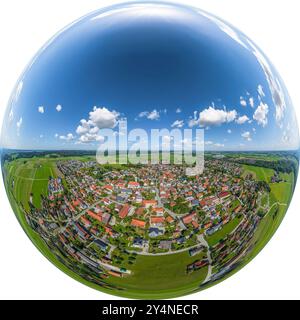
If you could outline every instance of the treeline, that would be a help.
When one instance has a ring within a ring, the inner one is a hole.
[[[296,162],[290,159],[283,159],[271,161],[265,160],[260,160],[254,159],[256,160],[250,159],[235,159],[234,162],[241,164],[249,165],[267,168],[272,169],[278,172],[285,173],[289,173],[293,172],[293,173],[297,172],[298,168],[298,166]]]
[[[2,153],[2,157],[1,157],[3,162],[15,160],[21,158],[45,157],[47,157],[46,156],[54,158],[68,156],[95,156],[97,152],[90,150],[92,151],[86,150],[88,151],[80,150],[61,150],[35,151],[28,150],[30,151],[10,150],[3,150]]]

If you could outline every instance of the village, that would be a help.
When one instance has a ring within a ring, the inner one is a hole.
[[[236,262],[248,248],[259,220],[257,203],[264,192],[250,176],[242,177],[242,169],[240,165],[220,159],[207,160],[204,174],[193,177],[186,176],[184,166],[158,164],[154,165],[99,165],[95,161],[65,160],[57,160],[57,168],[60,174],[57,178],[49,177],[47,197],[43,196],[41,208],[37,208],[30,202],[30,212],[26,212],[26,220],[30,225],[42,238],[51,250],[62,263],[88,280],[105,287],[111,286],[104,280],[109,277],[132,277],[131,267],[135,262],[138,255],[163,255],[174,254],[185,251],[192,257],[202,252],[202,258],[186,266],[187,274],[208,266],[208,281],[216,279]],[[234,228],[222,236],[223,229],[236,222]],[[210,244],[210,238],[216,237],[220,233],[220,240]]]

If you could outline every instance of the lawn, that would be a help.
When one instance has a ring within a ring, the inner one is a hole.
[[[285,182],[280,182],[282,183],[278,183],[270,184],[271,190],[271,192],[274,196],[277,202],[288,204],[290,202],[292,194],[292,187],[291,183]]]
[[[190,292],[194,289],[197,289],[201,283],[205,278],[207,274],[207,267],[202,268],[189,274],[186,273],[186,266],[203,257],[203,252],[191,258],[186,250],[185,252],[173,254],[157,256],[148,256],[138,255],[135,264],[127,266],[133,273],[133,275],[123,278],[111,278],[109,283],[122,286],[124,288],[137,293],[135,294],[128,293],[128,295],[137,296],[141,298],[153,296],[163,298],[174,296]]]
[[[207,236],[206,239],[209,245],[209,246],[213,246],[217,244],[220,240],[226,237],[226,235],[233,231],[238,225],[243,218],[241,215],[240,217],[236,217],[223,226],[222,229],[216,232],[210,236]]]
[[[274,170],[272,169],[255,166],[247,165],[243,165],[244,171],[245,169],[244,175],[248,174],[249,173],[253,174],[254,178],[254,179],[268,182],[269,183],[271,179],[271,178],[274,174]]]

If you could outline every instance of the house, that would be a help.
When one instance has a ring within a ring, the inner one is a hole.
[[[82,223],[83,223],[85,227],[90,227],[91,226],[91,222],[83,216],[80,218],[80,219]]]
[[[123,219],[127,216],[129,212],[129,208],[130,208],[128,204],[125,204],[122,208],[119,213],[119,217],[122,219]]]
[[[152,238],[157,237],[164,234],[164,231],[162,229],[156,228],[149,228],[148,234],[150,235],[148,236]]]
[[[192,223],[192,224],[194,228],[194,229],[198,229],[199,227],[199,225],[197,221],[193,220]]]
[[[140,184],[139,183],[134,181],[130,181],[128,184],[128,188],[130,188],[135,189],[140,187]]]
[[[87,214],[92,218],[100,222],[102,222],[102,217],[99,215],[90,210],[87,210]]]
[[[124,203],[127,199],[127,196],[123,195],[117,195],[116,200],[118,202]]]
[[[145,208],[148,208],[153,207],[153,208],[157,206],[157,201],[155,200],[144,200],[142,203]]]
[[[179,244],[183,244],[185,242],[185,238],[186,237],[182,236],[178,238],[177,237],[176,242]]]
[[[193,256],[199,253],[203,250],[203,247],[202,246],[198,246],[200,247],[193,248],[189,250],[189,255],[192,256]]]
[[[103,241],[99,239],[95,239],[93,243],[97,245],[97,248],[98,246],[101,250],[106,251],[108,247],[108,244],[107,244]]]
[[[140,216],[141,214],[141,216],[144,215],[144,210],[145,212],[144,208],[138,208],[135,212],[135,214]]]
[[[194,206],[199,206],[199,200],[195,199],[191,201],[191,205]]]
[[[121,273],[117,271],[115,271],[109,270],[108,273],[113,276],[118,277],[122,277],[122,273]]]
[[[153,208],[153,212],[154,212],[158,215],[163,215],[164,209],[161,207],[156,207],[158,208]]]
[[[113,190],[113,186],[109,185],[105,185],[104,187],[103,185],[103,189],[105,189],[105,191],[111,193]]]
[[[182,220],[184,224],[188,224],[191,223],[194,218],[195,218],[196,214],[197,213],[193,212],[183,217]]]
[[[174,222],[174,218],[169,215],[168,215],[166,219],[167,222],[170,223]]]
[[[165,218],[163,217],[151,217],[150,220],[150,224],[153,226],[163,226],[164,222],[165,222]]]
[[[111,204],[111,201],[107,198],[103,198],[102,200],[105,205],[107,205]]]
[[[79,207],[80,205],[80,201],[77,199],[72,202],[72,203],[74,207]]]
[[[131,224],[132,226],[141,228],[145,228],[146,224],[146,222],[141,220],[136,219],[132,219]]]
[[[219,194],[219,198],[224,199],[230,196],[230,193],[227,191],[223,191]]]
[[[162,240],[161,242],[160,240],[159,247],[159,248],[165,250],[169,250],[171,249],[172,241],[168,240]]]
[[[111,218],[111,215],[110,214],[106,212],[106,214],[105,212],[102,216],[102,221],[104,224],[108,224]]]
[[[138,248],[142,249],[143,247],[147,242],[145,239],[139,238],[134,238],[132,247]]]

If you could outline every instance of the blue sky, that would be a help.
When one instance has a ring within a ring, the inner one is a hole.
[[[299,148],[298,127],[288,94],[279,76],[265,56],[245,35],[218,19],[200,11],[162,4],[144,4],[113,7],[111,11],[100,11],[85,17],[60,33],[40,50],[21,77],[11,97],[2,131],[2,147],[28,149],[95,149],[102,140],[101,130],[108,127],[117,130],[118,119],[127,118],[128,129],[141,128],[146,130],[168,128],[191,129],[201,128],[205,130],[205,150],[288,150]]]

